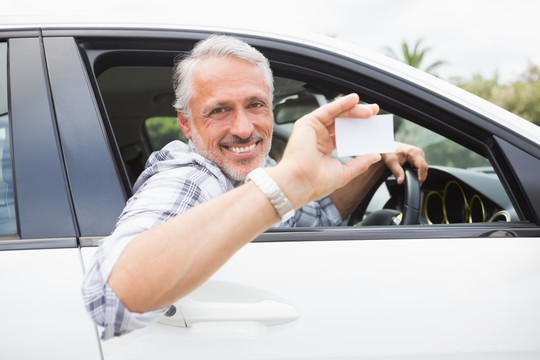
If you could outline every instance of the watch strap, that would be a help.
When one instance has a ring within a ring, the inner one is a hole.
[[[263,168],[257,168],[249,173],[247,176],[246,181],[252,180],[269,200],[284,223],[294,215],[294,209],[291,203],[276,183]]]

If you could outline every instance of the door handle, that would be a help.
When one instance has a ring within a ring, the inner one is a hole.
[[[210,280],[192,293],[176,302],[168,313],[158,322],[165,324],[182,327],[190,327],[197,323],[206,322],[256,322],[268,326],[283,324],[297,320],[300,316],[298,310],[291,304],[271,293],[252,287],[232,283]]]

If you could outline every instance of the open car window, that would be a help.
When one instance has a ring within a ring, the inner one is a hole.
[[[519,220],[501,182],[486,156],[417,123],[414,118],[405,118],[382,107],[380,112],[394,114],[395,140],[421,147],[424,151],[430,168],[428,179],[421,188],[419,218],[417,223],[427,225]],[[178,126],[173,105],[174,97],[171,82],[171,68],[164,66],[114,66],[102,72],[97,79],[117,144],[131,184],[135,181],[149,155],[172,140],[186,141]],[[325,90],[326,86],[284,76],[275,76],[274,121],[274,131],[270,156],[278,162],[284,150],[294,122],[304,114],[342,95],[346,91]],[[405,205],[402,187],[397,185],[392,176],[388,176],[362,203],[353,219],[345,219],[343,225],[357,226],[367,225],[390,225],[384,221],[371,221],[389,208],[401,213]],[[392,223],[399,223],[401,219],[395,218]],[[336,89],[332,83],[327,89]]]

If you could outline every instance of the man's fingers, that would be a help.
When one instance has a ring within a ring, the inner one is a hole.
[[[369,118],[375,115],[379,112],[379,106],[376,104],[361,104],[356,106],[349,111],[345,114],[342,114],[336,117],[341,117],[362,118]]]
[[[396,157],[392,157],[391,160],[387,161],[386,164],[388,168],[395,177],[397,181],[398,184],[402,184],[404,182],[405,178],[405,173],[403,168]]]
[[[428,172],[428,165],[425,159],[424,151],[419,148],[413,148],[410,153],[409,152],[407,156],[407,160],[416,170],[417,168],[417,173],[418,179],[421,185],[426,180]]]
[[[417,169],[417,174],[420,184],[423,184],[426,179],[427,179],[428,171],[428,167],[426,162],[424,161],[414,165]]]
[[[314,116],[319,121],[326,126],[329,126],[333,122],[335,117],[344,112],[352,108],[358,104],[359,99],[358,95],[353,93],[346,96],[340,98],[330,103],[324,105],[313,111],[310,115]]]
[[[374,115],[378,112],[379,108],[377,104],[363,105],[358,105],[359,98],[357,94],[353,93],[342,97],[330,103],[324,105],[312,112],[310,115],[314,117],[319,121],[326,126],[331,125],[336,117],[345,117],[368,118]]]

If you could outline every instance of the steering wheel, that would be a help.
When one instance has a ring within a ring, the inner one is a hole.
[[[374,188],[362,203],[354,210],[349,219],[348,225],[354,225],[360,222],[369,202],[376,190],[382,182],[386,181],[391,195],[391,200],[389,201],[394,203],[392,207],[401,205],[401,209],[386,208],[375,211],[366,217],[360,224],[365,226],[370,225],[403,225],[418,224],[419,222],[421,197],[420,186],[416,172],[408,165],[404,165],[405,179],[404,184],[398,185],[394,180],[394,185],[390,186],[388,178],[391,174],[389,171]],[[401,221],[398,220],[401,213]]]
[[[402,212],[403,213],[402,224],[404,225],[419,224],[420,206],[421,200],[420,185],[418,180],[417,173],[409,166],[404,167],[405,173],[405,181],[403,185],[405,186],[404,195],[404,200]]]

